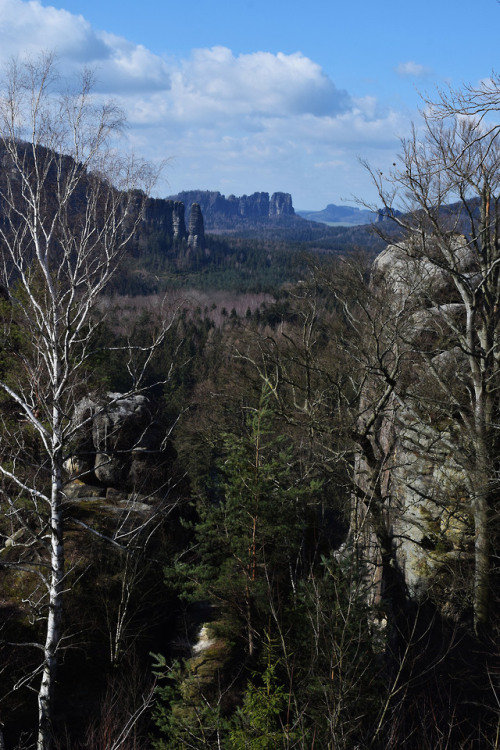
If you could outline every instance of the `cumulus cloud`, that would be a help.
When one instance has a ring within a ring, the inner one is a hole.
[[[164,194],[191,188],[218,189],[223,192],[248,193],[258,190],[293,192],[296,205],[314,205],[306,195],[324,193],[332,203],[332,191],[345,195],[359,191],[362,180],[356,156],[375,156],[384,163],[392,161],[397,145],[393,134],[402,133],[408,125],[398,113],[382,110],[374,97],[355,99],[333,81],[318,64],[299,52],[289,54],[260,51],[238,55],[223,46],[194,50],[187,59],[171,60],[111,33],[95,30],[84,17],[41,4],[40,0],[0,0],[0,63],[13,55],[34,55],[43,50],[56,51],[65,73],[75,72],[84,64],[95,68],[99,95],[112,95],[124,108],[130,124],[128,136],[135,151],[151,159],[174,157],[166,174],[171,184],[162,186]],[[419,75],[425,68],[414,63],[403,63],[397,70],[403,75]]]
[[[317,64],[299,53],[289,55],[260,52],[237,56],[225,47],[195,50],[189,59],[181,61],[171,71],[171,88],[167,96],[137,97],[130,104],[132,117],[138,123],[148,125],[168,119],[173,122],[209,127],[217,126],[230,128],[234,125],[245,131],[262,130],[262,119],[276,116],[285,118],[309,114],[320,116],[333,116],[349,110],[352,105],[351,99],[347,92],[338,89]]]
[[[195,50],[190,60],[184,63],[181,73],[182,94],[187,91],[202,93],[213,101],[228,103],[240,112],[257,111],[264,114],[296,115],[306,112],[319,115],[335,114],[349,108],[350,99],[346,91],[339,91],[316,63],[298,52],[290,55],[279,53],[275,55],[267,52],[257,52],[236,57],[225,47]]]
[[[106,56],[106,48],[82,16],[75,16],[64,10],[58,10],[52,7],[44,7],[36,0],[25,2],[18,0],[0,0],[0,32],[2,36],[2,44],[0,52],[2,59],[21,54],[26,55],[35,54],[42,49],[52,49],[57,48],[62,56],[83,62],[90,57],[94,59]]]
[[[42,51],[54,51],[63,62],[65,73],[76,72],[82,64],[89,65],[95,68],[99,89],[106,92],[167,89],[170,84],[168,67],[163,59],[144,48],[114,35],[94,30],[82,15],[74,15],[65,10],[42,6],[39,0],[24,2],[20,0],[0,0],[0,33],[2,40],[0,52],[0,61],[5,61],[13,56],[24,57],[29,56],[34,57]]]
[[[396,71],[398,75],[405,77],[422,77],[427,75],[431,72],[426,66],[419,64],[413,61],[401,62],[396,68]]]

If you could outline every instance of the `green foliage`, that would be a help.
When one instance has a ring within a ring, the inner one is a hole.
[[[264,650],[264,657],[267,663],[263,673],[254,672],[246,687],[242,702],[233,715],[226,748],[233,750],[272,750],[291,747],[293,740],[297,739],[298,733],[290,729],[290,694],[280,682],[278,677],[279,661],[275,656],[275,649],[269,641]]]
[[[225,613],[245,627],[248,650],[252,653],[256,636],[276,601],[289,595],[292,584],[290,570],[300,569],[302,544],[306,521],[305,502],[318,488],[316,484],[303,484],[294,473],[291,447],[273,430],[271,413],[268,405],[270,394],[265,391],[258,406],[248,414],[243,435],[225,434],[223,438],[222,455],[217,464],[212,497],[205,497],[198,502],[198,520],[195,524],[196,558],[177,566],[177,573],[183,575],[186,583],[186,595],[195,600],[208,599],[222,606]]]
[[[162,654],[155,654],[154,674],[160,680],[156,689],[157,700],[153,719],[162,737],[154,741],[155,750],[182,750],[187,747],[196,750],[221,748],[221,736],[227,731],[228,723],[223,716],[220,703],[216,700],[211,700],[205,695],[187,691],[189,668],[188,662],[181,663],[175,660],[170,667]]]

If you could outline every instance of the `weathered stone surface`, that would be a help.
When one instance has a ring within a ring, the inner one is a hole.
[[[266,220],[270,218],[288,215],[295,216],[291,195],[287,193],[277,192],[270,197],[268,192],[259,192],[239,197],[232,195],[226,197],[219,192],[211,191],[183,191],[173,198],[184,203],[188,212],[194,203],[199,205],[204,218],[205,226],[212,228],[218,226],[223,219],[229,221],[236,218],[242,220]]]
[[[103,497],[105,496],[105,490],[101,487],[89,485],[80,480],[72,480],[64,485],[64,492],[66,499],[70,500],[83,499],[87,498],[91,499]]]
[[[92,426],[93,445],[98,451],[108,453],[130,451],[143,440],[146,432],[152,421],[146,397],[141,394],[123,398],[117,393],[108,393],[109,404],[105,405],[94,415]]]
[[[94,481],[107,486],[121,485],[147,488],[148,493],[153,483],[161,485],[165,482],[165,467],[173,456],[170,446],[164,446],[164,432],[153,417],[148,400],[143,394],[125,397],[118,393],[108,393],[105,399],[84,399],[76,407],[74,417],[82,426],[74,445],[74,452],[66,462],[65,467],[69,476]],[[88,475],[79,473],[83,467]]]
[[[456,294],[451,274],[447,271],[430,262],[427,258],[420,257],[418,244],[415,240],[413,248],[411,242],[406,242],[399,245],[390,245],[378,255],[373,264],[371,276],[373,288],[385,289],[400,298],[406,298],[411,295],[415,299],[421,297],[423,308],[428,306],[427,299],[442,301],[447,304],[455,302],[454,298]],[[469,273],[473,278],[474,269],[472,252],[463,236],[457,234],[455,248],[455,269],[461,273]]]
[[[92,479],[94,464],[94,453],[93,449],[89,449],[89,454],[87,458],[83,454],[78,456],[73,456],[67,459],[64,463],[64,469],[69,478],[76,479],[86,478],[91,481]]]
[[[100,407],[98,400],[88,397],[84,397],[76,406],[72,417],[74,424],[78,426],[78,435],[72,447],[74,452],[64,463],[64,469],[70,478],[86,479],[91,482],[93,478],[93,471],[95,459],[95,450],[92,433],[94,415],[99,411]]]
[[[195,250],[199,249],[204,250],[206,245],[205,238],[203,217],[199,203],[193,203],[191,207],[190,216],[188,235],[188,246]]]
[[[180,201],[168,199],[150,198],[145,202],[143,219],[140,228],[135,234],[130,247],[131,253],[139,254],[150,251],[151,243],[153,237],[155,247],[162,249],[165,253],[172,252],[176,255],[182,248],[188,236],[186,229],[184,204]]]
[[[256,218],[268,217],[270,213],[270,205],[269,194],[265,192],[258,192],[260,193],[255,193],[250,196],[244,195],[239,199],[239,215],[243,217]]]
[[[109,454],[100,452],[96,454],[95,465],[95,475],[98,481],[105,485],[111,485],[120,484],[126,479],[126,468],[125,461],[119,457],[114,457]]]
[[[174,240],[184,239],[186,237],[185,214],[185,209],[184,204],[180,201],[175,201],[173,207],[173,214],[172,218],[173,230],[173,234]]]
[[[174,231],[173,215],[174,213],[174,201],[170,200],[157,199],[151,198],[146,203],[143,222],[149,229],[153,229],[157,231],[162,231],[172,236]]]
[[[452,340],[447,334],[464,320],[465,309],[457,299],[451,274],[418,256],[418,248],[407,243],[401,246],[389,245],[374,262],[371,276],[372,289],[387,300],[388,309],[400,315],[405,305],[406,323],[401,323],[399,344],[407,349],[412,366],[406,372],[404,385],[397,389],[377,422],[377,429],[372,441],[375,453],[381,460],[381,486],[385,497],[383,511],[386,528],[394,541],[395,561],[402,572],[410,597],[417,600],[435,597],[443,613],[454,614],[465,604],[451,572],[467,566],[473,547],[473,524],[471,504],[464,471],[453,449],[455,424],[452,414],[441,413],[436,417],[421,408],[418,394],[429,393],[431,405],[433,391],[436,399],[436,375],[444,382],[454,383],[465,370],[465,354],[456,347],[446,349],[446,342]],[[380,574],[380,559],[367,501],[356,506],[352,524],[353,537],[358,533],[358,543],[372,566],[375,585]],[[474,282],[475,269],[465,239],[456,235],[455,269]],[[361,455],[357,460],[356,473],[358,485],[369,499],[368,467]],[[430,342],[439,341],[436,354],[414,359],[411,347],[422,340],[428,348]],[[371,396],[369,383],[365,392],[365,402],[368,410]]]
[[[292,203],[292,197],[289,193],[276,192],[271,197],[269,207],[269,216],[295,215]]]

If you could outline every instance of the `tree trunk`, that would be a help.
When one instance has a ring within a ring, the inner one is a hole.
[[[47,620],[42,679],[38,696],[39,718],[39,727],[37,745],[37,750],[50,750],[53,743],[53,719],[54,713],[53,698],[57,667],[57,655],[61,634],[63,603],[64,551],[62,509],[62,459],[60,450],[57,450],[53,465],[51,496],[51,512],[50,516],[51,532],[51,561],[49,603],[49,610]]]

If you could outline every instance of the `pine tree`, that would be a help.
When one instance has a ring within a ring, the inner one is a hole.
[[[294,588],[296,572],[300,567],[306,519],[305,497],[316,490],[315,486],[304,486],[294,472],[291,447],[273,429],[271,412],[268,405],[269,392],[264,391],[258,406],[248,414],[243,435],[225,434],[223,441],[223,456],[218,463],[215,491],[216,500],[205,498],[198,505],[199,521],[195,524],[196,560],[183,565],[180,570],[188,578],[191,597],[210,601],[220,606],[222,616],[244,628],[248,654],[252,656],[272,608],[276,610]]]

